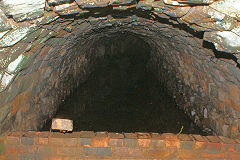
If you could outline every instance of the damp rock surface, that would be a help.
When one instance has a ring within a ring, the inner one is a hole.
[[[73,91],[72,94],[63,101],[54,117],[59,118],[64,118],[73,120],[74,127],[73,131],[97,131],[120,132],[144,132],[167,133],[177,133],[209,135],[212,134],[203,131],[198,127],[194,123],[176,104],[173,98],[167,92],[167,88],[159,83],[156,77],[146,68],[149,60],[149,52],[150,50],[146,44],[139,40],[132,42],[132,37],[129,37],[130,41],[122,38],[120,42],[116,41],[109,41],[109,48],[104,48],[107,52],[105,57],[97,63],[94,70],[85,82]],[[48,132],[51,121],[50,121],[41,129]],[[124,45],[121,41],[125,41]],[[112,48],[117,50],[109,50]],[[136,46],[133,48],[130,46]]]

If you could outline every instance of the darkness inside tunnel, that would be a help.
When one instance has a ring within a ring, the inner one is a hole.
[[[168,92],[168,90],[154,75],[151,69],[148,65],[152,52],[151,47],[139,37],[128,34],[119,34],[110,38],[103,38],[98,41],[95,51],[99,48],[104,48],[104,52],[103,56],[95,56],[91,59],[94,68],[84,83],[80,83],[62,103],[54,117],[61,118],[72,119],[74,124],[74,131],[88,130],[93,131],[126,132],[148,132],[167,133],[165,132],[178,133],[183,128],[182,133],[191,134],[198,134],[205,135],[207,134],[194,124],[194,123],[178,106]],[[51,121],[48,121],[45,126],[40,130],[44,131],[50,131]],[[101,53],[95,53],[96,55]]]

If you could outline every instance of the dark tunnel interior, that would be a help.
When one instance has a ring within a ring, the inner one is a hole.
[[[95,52],[97,52],[98,47],[104,48],[104,56],[95,56],[92,61],[95,67],[85,82],[81,84],[71,92],[70,96],[63,100],[54,118],[64,118],[73,120],[74,127],[73,131],[79,131],[83,130],[88,131],[128,132],[150,132],[165,133],[167,132],[176,133],[197,134],[205,135],[207,134],[194,124],[194,123],[178,106],[168,92],[168,88],[157,79],[152,72],[153,72],[149,66],[152,50],[148,43],[136,36],[128,34],[119,34],[110,38],[103,38],[98,41]],[[41,130],[46,131],[50,131],[51,121],[50,119]],[[94,53],[97,55],[101,53]]]

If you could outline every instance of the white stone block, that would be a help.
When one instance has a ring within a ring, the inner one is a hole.
[[[66,132],[73,131],[73,121],[68,119],[63,119],[56,118],[52,119],[52,124],[51,129],[54,130],[59,130],[61,132]]]

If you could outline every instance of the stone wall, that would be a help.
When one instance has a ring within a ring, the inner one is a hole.
[[[0,138],[0,158],[4,160],[7,159],[51,159],[49,160],[58,159],[172,159],[176,160],[181,159],[207,159],[211,160],[220,159],[229,159],[236,160],[240,158],[240,144],[238,139],[233,140],[225,137],[204,136],[196,135],[183,135],[185,134],[176,135],[168,133],[163,134],[153,133],[116,133],[98,132],[83,131],[79,132],[62,134],[60,133],[38,132],[14,132],[6,134]]]
[[[151,59],[148,66],[159,79],[169,90],[170,94],[175,97],[176,101],[197,124],[206,130],[212,130],[215,134],[231,137],[239,136],[240,99],[239,95],[240,91],[239,81],[240,77],[238,60],[239,54],[239,25],[238,8],[234,7],[240,4],[235,0],[217,1],[211,0],[183,1],[166,0],[154,1],[138,1],[131,0],[117,1],[63,1],[59,0],[47,1],[42,0],[34,3],[30,0],[21,0],[16,3],[8,0],[1,0],[0,7],[0,60],[0,132],[23,130],[39,130],[47,120],[52,118],[62,100],[80,83],[84,82],[94,66],[94,61],[105,54],[104,47],[97,45],[102,38],[110,37],[118,33],[130,33],[139,37],[149,44],[152,49]],[[211,44],[205,41],[213,42],[215,49]]]

